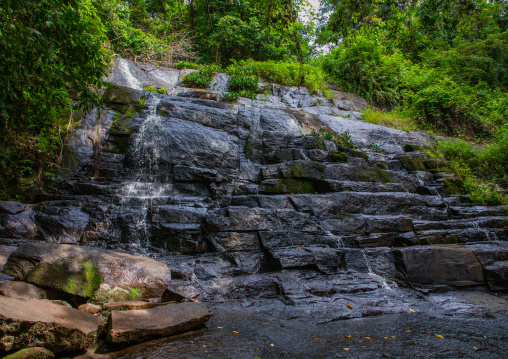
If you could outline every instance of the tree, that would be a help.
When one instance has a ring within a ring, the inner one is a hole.
[[[58,129],[59,121],[67,120],[70,106],[69,89],[78,94],[81,105],[98,102],[92,87],[100,86],[107,69],[108,57],[104,44],[106,40],[104,29],[89,0],[76,1],[72,0],[6,0],[0,8],[0,77],[2,85],[0,91],[0,114],[2,118],[0,125],[0,164],[3,179],[29,175],[34,171],[40,171],[44,165],[53,161],[57,157],[60,141]]]

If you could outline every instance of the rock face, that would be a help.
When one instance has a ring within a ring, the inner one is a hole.
[[[4,272],[18,279],[85,297],[91,297],[101,284],[111,284],[135,291],[138,298],[149,298],[161,295],[170,280],[170,272],[166,265],[160,262],[147,258],[95,248],[90,248],[82,246],[47,243],[24,243],[14,252],[10,256],[4,267]]]
[[[53,304],[47,301],[42,301],[33,299],[29,301],[17,298],[0,297],[0,352],[14,351],[29,347],[43,347],[56,353],[66,351],[74,351],[86,348],[95,342],[101,330],[102,320],[92,315],[67,307]]]
[[[150,309],[141,310],[119,311],[112,311],[108,331],[108,341],[115,343],[123,343],[145,341],[149,339],[169,336],[194,329],[206,322],[212,315],[211,311],[202,305],[195,303],[181,303],[179,304],[169,304]]]
[[[279,298],[289,305],[329,302],[343,304],[344,295],[360,293],[379,299],[397,292],[397,287],[410,287],[425,290],[475,289],[507,290],[506,265],[508,258],[508,219],[505,206],[484,207],[470,204],[465,197],[447,194],[446,183],[454,175],[443,173],[443,165],[423,152],[431,138],[424,133],[410,133],[363,122],[359,110],[366,107],[366,102],[353,96],[336,93],[333,101],[300,88],[261,84],[269,94],[254,100],[240,98],[235,104],[219,102],[181,86],[180,78],[190,70],[142,68],[126,60],[116,60],[110,79],[116,87],[105,96],[108,108],[101,119],[102,149],[98,177],[91,178],[91,147],[87,137],[94,128],[96,113],[85,116],[67,148],[70,176],[62,177],[43,193],[35,205],[15,208],[1,214],[0,238],[32,238],[106,248],[154,257],[168,265],[172,273],[169,289],[183,297],[198,298],[200,302],[255,298]],[[218,74],[207,94],[219,94],[227,89],[227,74]],[[345,148],[334,140],[332,131],[352,140],[355,148]],[[165,88],[170,95],[143,92],[146,85]],[[17,226],[13,216],[21,216],[37,226]],[[40,260],[28,256],[20,266],[36,267]],[[363,316],[375,311],[348,311],[343,316]],[[71,273],[82,272],[74,263]],[[29,273],[11,269],[24,276]]]

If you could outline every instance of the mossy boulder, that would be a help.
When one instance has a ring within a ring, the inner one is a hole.
[[[18,279],[83,297],[92,297],[103,283],[123,288],[128,291],[135,290],[139,300],[160,296],[170,281],[170,272],[166,265],[152,259],[90,247],[40,242],[42,243],[27,243],[22,245],[14,252],[10,256],[4,267],[4,273]]]
[[[5,359],[51,359],[55,357],[54,353],[44,348],[36,347],[34,348],[29,348],[23,349],[13,354],[8,355],[3,358]]]

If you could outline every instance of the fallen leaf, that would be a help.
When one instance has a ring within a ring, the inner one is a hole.
[[[479,349],[476,347],[473,348],[477,351]]]
[[[362,343],[362,341],[359,341],[359,343]]]
[[[441,335],[436,335],[436,337],[441,338],[445,338]]]
[[[412,313],[416,313],[414,312],[416,311],[410,308],[410,312]]]
[[[270,344],[271,347],[274,347],[274,344]]]
[[[344,351],[349,351],[351,349],[349,348],[344,348]]]
[[[235,335],[239,333],[238,331],[233,331],[233,335],[234,333]]]
[[[392,339],[396,338],[396,336],[391,336]]]
[[[321,339],[320,338],[316,338],[313,340],[317,341],[321,341]]]
[[[224,327],[217,327],[218,329],[222,329]]]
[[[388,340],[390,338],[387,337],[383,337],[383,339]]]
[[[219,261],[223,261],[223,259],[221,258],[219,258]]]
[[[368,340],[372,339],[369,337],[364,337],[364,339]]]
[[[203,348],[206,348],[206,345],[203,345]]]
[[[350,304],[345,305],[350,309],[352,310],[353,308],[354,307]]]
[[[351,335],[347,335],[346,338],[351,338],[353,336]]]
[[[302,248],[300,247],[297,248],[300,250],[302,250]]]
[[[406,332],[411,333],[411,330],[407,330]]]

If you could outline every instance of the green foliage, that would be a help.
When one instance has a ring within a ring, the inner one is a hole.
[[[388,112],[382,111],[375,109],[366,109],[363,113],[363,120],[366,122],[384,126],[401,130],[406,131],[410,131],[418,129],[417,123],[410,117],[405,115],[399,111],[395,110]]]
[[[147,92],[157,92],[157,89],[152,85],[147,85],[144,90]]]
[[[250,60],[241,60],[232,64],[226,68],[226,72],[235,75],[251,75],[260,77],[268,82],[288,86],[300,86],[307,87],[313,93],[326,90],[328,88],[326,82],[326,75],[320,67],[308,64],[303,64],[296,62],[284,62],[266,61],[262,62]]]
[[[138,298],[139,292],[139,288],[131,288],[129,291],[130,294],[133,300],[136,300]]]
[[[312,136],[316,136],[319,138],[331,141],[337,144],[340,149],[346,149],[353,150],[356,148],[353,143],[350,135],[348,131],[342,132],[344,133],[339,133],[328,131],[321,129],[317,132],[313,129],[311,133]]]
[[[201,70],[199,71],[195,71],[190,73],[183,78],[182,82],[186,87],[199,88],[207,88],[212,80],[212,75],[209,73]]]
[[[305,0],[280,1],[266,0],[196,0],[189,3],[190,25],[196,40],[197,48],[200,52],[200,58],[207,63],[228,64],[230,60],[253,59],[258,61],[271,60],[281,61],[294,57],[298,58],[300,62],[309,55],[311,48],[308,44],[307,38],[313,31],[312,25],[304,25],[297,15],[302,12]]]
[[[22,177],[33,176],[41,173],[44,167],[60,161],[61,139],[61,127],[69,122],[71,114],[71,102],[69,90],[77,100],[76,106],[86,107],[90,104],[98,104],[98,99],[94,91],[101,84],[107,68],[108,56],[105,49],[102,45],[105,41],[104,28],[89,0],[44,0],[38,1],[20,0],[8,2],[0,7],[0,74],[2,86],[0,90],[0,162],[0,180],[3,185],[14,184]]]
[[[258,87],[259,77],[255,75],[251,75],[233,74],[228,79],[228,86],[230,90],[234,92],[243,91],[250,91],[254,92],[258,91]]]

